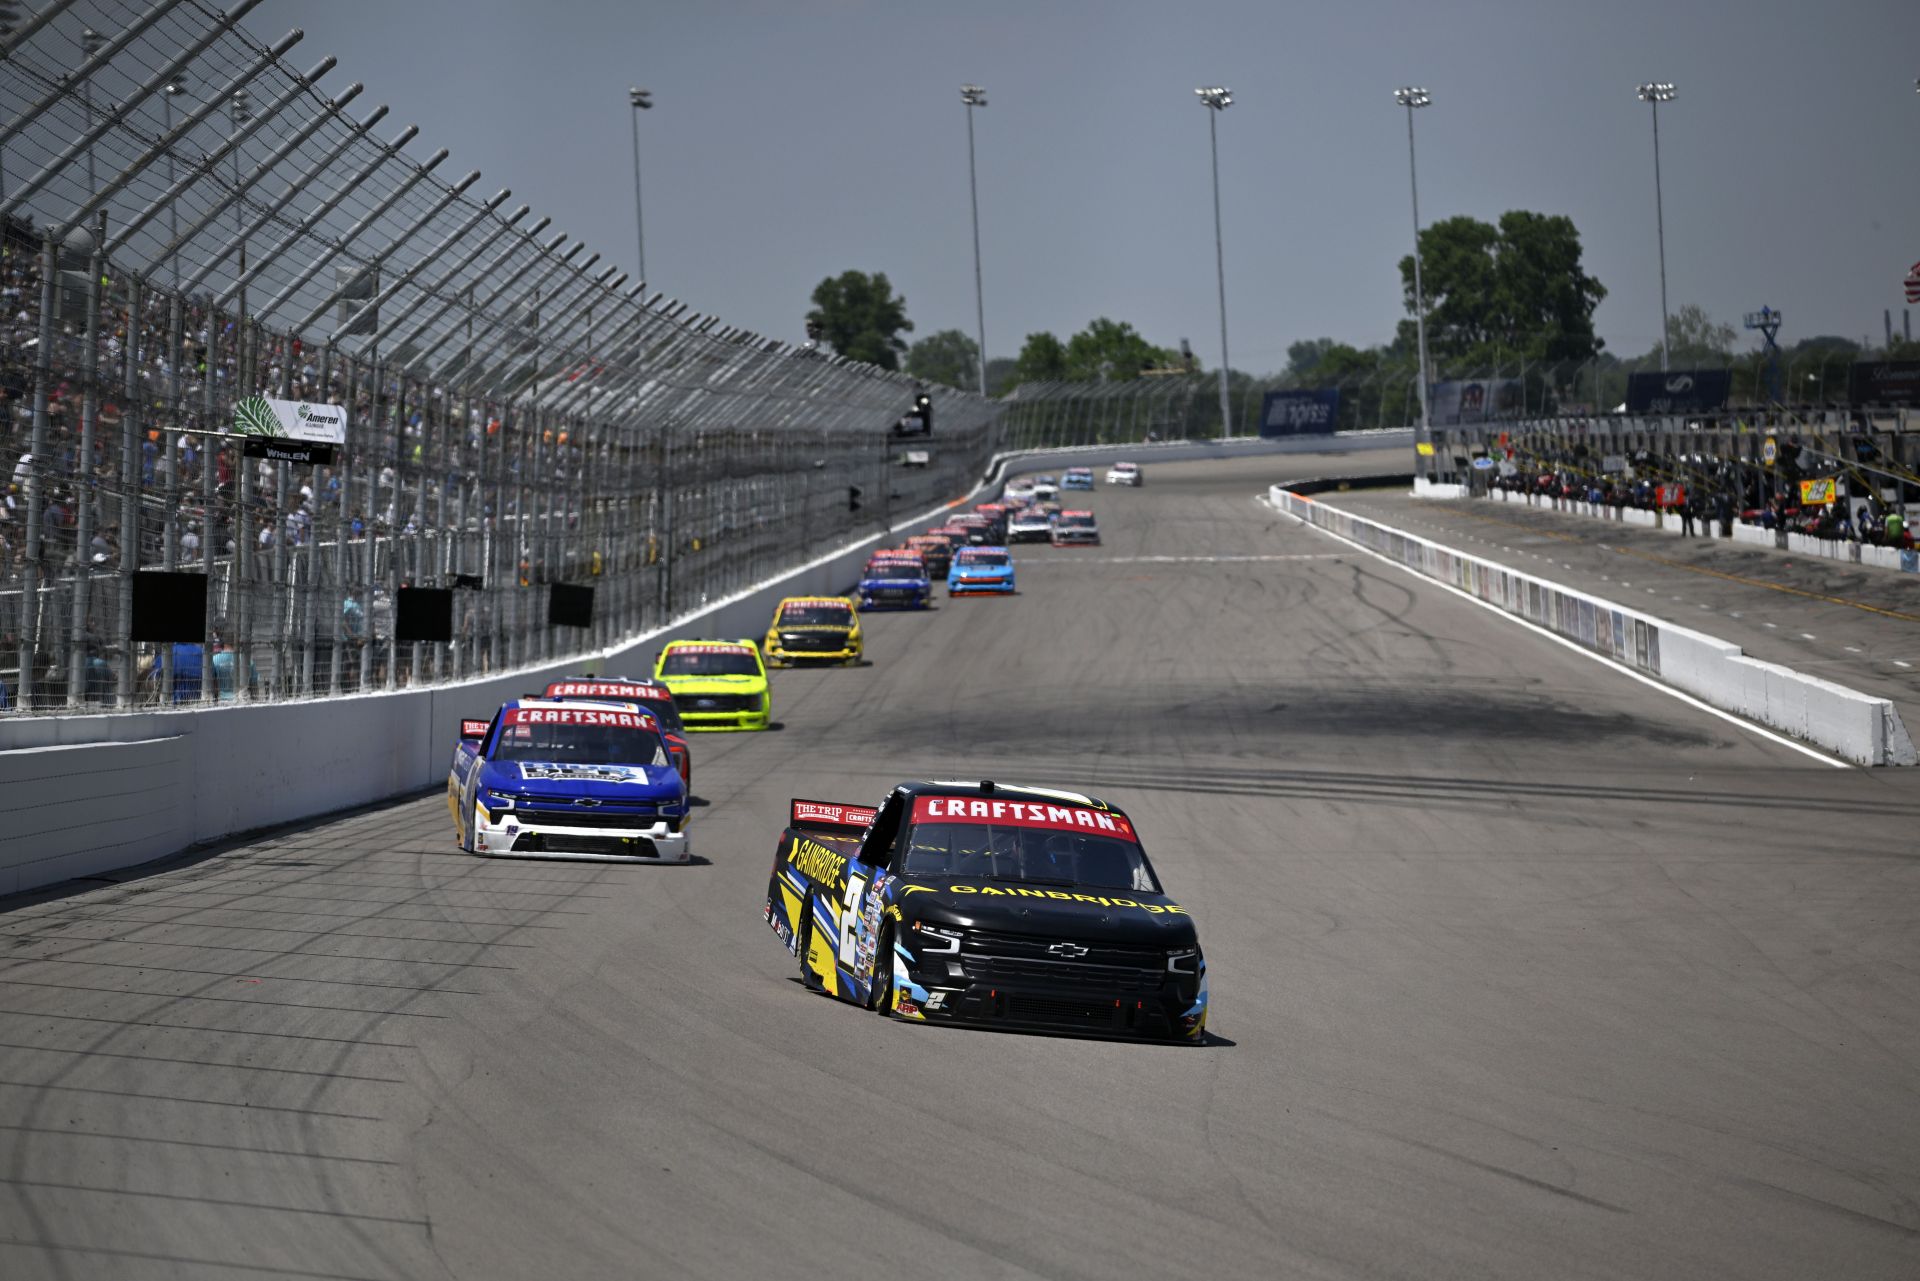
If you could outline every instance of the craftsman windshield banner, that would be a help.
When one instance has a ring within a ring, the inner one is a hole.
[[[1712,412],[1725,406],[1731,390],[1731,371],[1723,369],[1707,369],[1629,374],[1626,403],[1630,413],[1677,414]]]
[[[1263,397],[1260,436],[1273,437],[1312,433],[1330,433],[1335,430],[1339,409],[1340,393],[1338,388],[1270,390]]]

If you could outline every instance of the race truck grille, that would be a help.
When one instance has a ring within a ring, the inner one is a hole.
[[[1075,987],[1083,986],[1096,991],[1134,993],[1158,991],[1165,981],[1165,963],[1162,957],[1157,968],[1089,964],[1065,960],[1035,960],[963,955],[961,965],[968,981],[1011,984],[1024,981]]]
[[[523,833],[516,836],[508,852],[525,854],[538,853],[569,853],[655,857],[659,851],[649,839],[553,833]]]
[[[1066,941],[1048,937],[1017,935],[975,929],[966,931],[961,947],[961,965],[966,978],[975,981],[1016,983],[1022,980],[1115,992],[1144,992],[1160,990],[1166,979],[1166,953],[1158,948]]]
[[[866,594],[876,601],[907,601],[915,599],[922,593],[918,588],[880,588],[870,590]]]
[[[651,826],[654,820],[653,806],[633,810],[610,812],[600,809],[580,808],[565,810],[537,810],[523,809],[512,812],[516,821],[527,827],[558,827],[608,829],[625,829]]]
[[[806,653],[837,653],[846,649],[849,643],[849,635],[842,633],[791,633],[781,635],[782,646],[787,652]]]
[[[674,700],[676,708],[683,713],[705,713],[758,711],[761,696],[754,694],[701,694],[697,695],[675,695]]]

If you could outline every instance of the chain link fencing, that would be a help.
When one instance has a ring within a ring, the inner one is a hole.
[[[809,559],[822,547],[962,491],[994,447],[997,404],[933,387],[938,435],[907,457],[889,430],[914,401],[910,378],[734,328],[647,288],[501,191],[484,196],[477,171],[451,177],[445,149],[418,156],[412,126],[395,131],[325,57],[296,66],[297,29],[265,46],[238,26],[259,2],[51,0],[35,13],[7,7],[0,99],[0,481],[0,707],[43,713],[333,695],[453,679],[600,649]],[[254,395],[347,409],[345,445],[309,463],[248,456],[235,411]],[[195,641],[134,642],[136,579],[158,570],[206,575],[204,616]],[[452,639],[403,641],[399,616],[421,587],[452,590]],[[550,593],[556,584],[594,588],[587,626],[551,621]]]

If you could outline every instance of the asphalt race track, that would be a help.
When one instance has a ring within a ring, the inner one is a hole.
[[[1272,512],[1254,497],[1282,477],[1403,465],[1404,459],[1296,457],[1155,466],[1144,490],[1093,493],[1108,541],[1099,550],[1020,549],[1020,597],[945,601],[929,614],[869,617],[871,667],[778,673],[775,732],[698,739],[696,867],[664,868],[476,860],[457,854],[440,795],[360,812],[161,871],[0,905],[0,1277],[780,1277],[1915,1278],[1920,1260],[1920,773],[1833,769],[1679,702]],[[1086,787],[1130,811],[1171,892],[1196,916],[1211,967],[1213,1040],[1197,1049],[913,1028],[805,993],[759,910],[788,797],[871,802],[900,777],[959,775]]]

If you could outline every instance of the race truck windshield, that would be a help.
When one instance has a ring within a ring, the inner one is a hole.
[[[960,563],[964,566],[977,566],[997,568],[1006,566],[1010,563],[1010,559],[1006,554],[982,554],[966,555],[962,557]]]
[[[780,624],[784,626],[823,626],[846,627],[850,620],[850,609],[844,605],[804,604],[790,604],[783,608],[780,615]]]
[[[875,565],[868,572],[869,579],[892,581],[917,580],[924,577],[923,571],[917,566],[901,563]]]
[[[1058,523],[1063,527],[1071,527],[1076,528],[1093,526],[1095,522],[1093,516],[1062,516]]]
[[[555,720],[536,719],[538,712],[519,721],[511,711],[500,727],[499,738],[491,757],[496,761],[505,761],[607,765],[668,765],[668,759],[658,733],[633,716],[622,717],[630,724],[584,724],[579,718]]]
[[[921,822],[911,827],[902,875],[924,877],[970,877],[997,881],[1153,893],[1161,891],[1139,845],[1115,834],[1097,834],[1004,824]]]
[[[661,674],[671,676],[759,676],[759,670],[751,653],[744,651],[694,651],[675,649],[668,652],[664,657]]]

